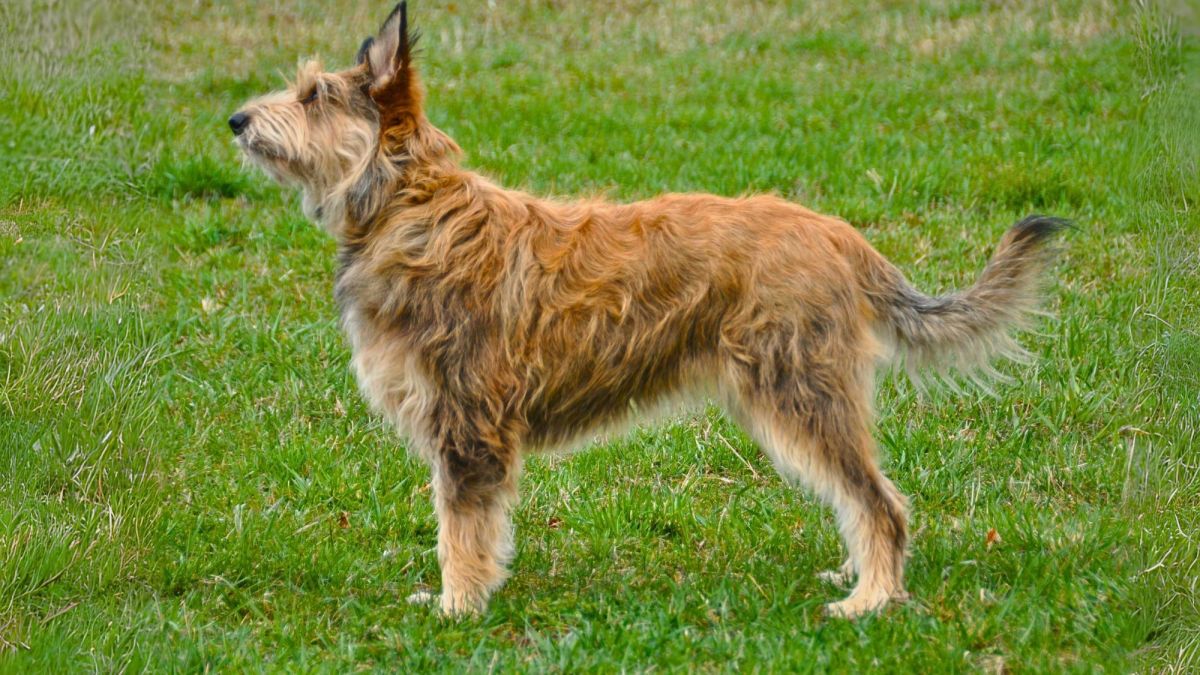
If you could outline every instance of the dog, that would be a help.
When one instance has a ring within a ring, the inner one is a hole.
[[[881,471],[872,434],[874,375],[879,365],[900,362],[915,374],[928,367],[980,373],[994,357],[1024,354],[1010,334],[1036,315],[1044,273],[1052,263],[1062,219],[1032,215],[1009,228],[974,287],[938,298],[922,294],[848,223],[772,196],[726,198],[704,194],[670,194],[631,204],[553,201],[506,189],[460,166],[460,147],[426,118],[405,2],[362,45],[352,68],[328,73],[316,62],[304,63],[290,88],[251,101],[227,121],[244,156],[279,182],[300,187],[304,212],[333,236],[340,251],[334,290],[358,383],[368,404],[408,438],[411,450],[430,465],[438,525],[437,547],[442,579],[441,596],[428,596],[449,616],[481,612],[504,579],[514,550],[511,518],[524,456],[574,446],[632,423],[631,410],[682,399],[713,399],[754,438],[784,477],[805,484],[833,508],[849,555],[842,567],[824,578],[855,584],[847,598],[824,606],[831,616],[854,618],[906,597],[903,575],[908,541],[906,499]]]

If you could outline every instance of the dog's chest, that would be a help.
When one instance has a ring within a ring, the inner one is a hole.
[[[419,447],[424,445],[426,424],[424,423],[431,399],[431,390],[419,367],[414,353],[395,332],[382,327],[354,302],[346,302],[342,308],[342,325],[352,353],[351,367],[363,396],[373,410],[385,418]]]

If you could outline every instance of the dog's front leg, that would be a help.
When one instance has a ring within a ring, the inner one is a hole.
[[[516,502],[519,459],[483,450],[477,446],[477,450],[465,452],[455,447],[445,449],[439,458],[433,472],[436,514],[438,519],[438,556],[442,577],[442,591],[439,599],[442,612],[448,615],[480,614],[486,607],[489,596],[503,584],[508,574],[507,567],[514,553],[511,511]]]

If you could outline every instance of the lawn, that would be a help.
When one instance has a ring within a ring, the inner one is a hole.
[[[448,622],[403,598],[438,581],[427,471],[359,400],[332,298],[334,243],[301,215],[297,197],[241,164],[224,121],[247,97],[280,87],[300,56],[320,54],[333,69],[347,64],[390,7],[367,2],[178,3],[6,0],[0,14],[0,671],[131,670],[692,670],[1110,671],[1200,669],[1200,215],[1200,13],[1186,3],[1064,2],[614,2],[414,0],[431,120],[458,140],[470,166],[508,185],[547,194],[637,199],[665,191],[774,192],[849,221],[929,293],[969,285],[1007,225],[1034,211],[1074,220],[1046,307],[1056,316],[1022,339],[1036,361],[1001,366],[1016,381],[994,389],[919,393],[901,377],[880,378],[878,436],[889,474],[913,502],[910,602],[854,623],[823,618],[819,608],[842,592],[815,578],[843,555],[830,514],[801,490],[783,483],[747,437],[712,408],[569,457],[532,459],[523,484],[514,575],[483,618]]]

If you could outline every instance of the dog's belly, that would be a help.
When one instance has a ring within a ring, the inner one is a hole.
[[[588,340],[571,341],[572,330],[546,341],[546,352],[556,356],[537,359],[546,366],[539,374],[538,393],[530,399],[524,411],[528,429],[528,446],[541,450],[571,449],[602,438],[618,435],[634,424],[692,404],[715,393],[718,372],[716,325],[692,313],[682,311],[663,324],[669,327],[652,340],[647,329],[633,321],[601,323]]]
[[[634,428],[654,425],[704,407],[708,400],[722,400],[717,368],[706,360],[687,364],[674,376],[665,381],[661,387],[640,391],[619,388],[606,392],[594,392],[577,398],[558,408],[548,417],[535,411],[532,416],[527,450],[541,454],[565,454],[619,438]]]

